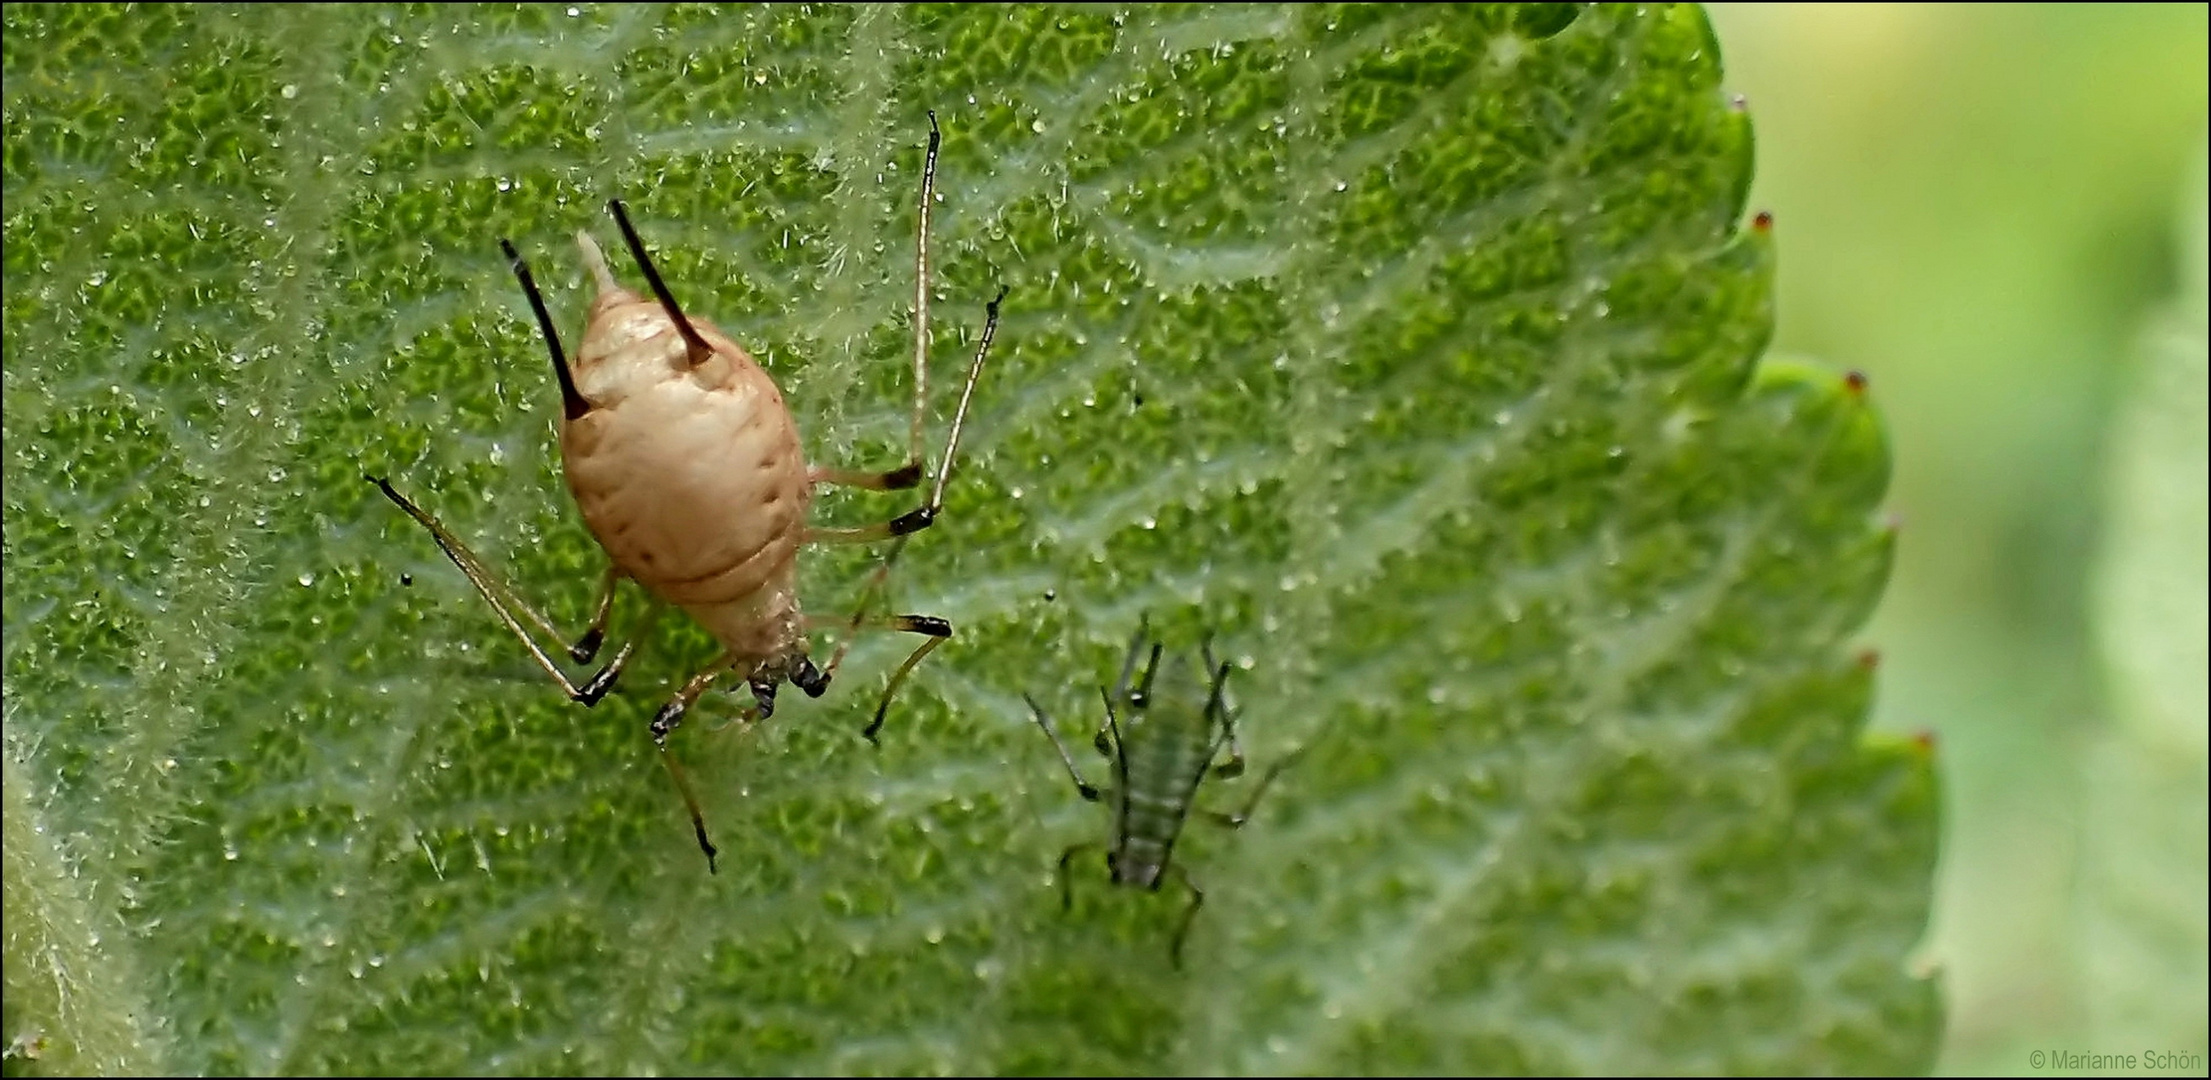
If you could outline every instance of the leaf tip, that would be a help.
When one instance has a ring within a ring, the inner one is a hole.
[[[1941,961],[1931,956],[1920,956],[1912,959],[1908,964],[1908,972],[1913,978],[1923,981],[1930,981],[1942,978],[1945,972]]]
[[[1924,757],[1930,758],[1934,757],[1938,749],[1938,736],[1930,729],[1919,729],[1910,738],[1911,746]]]
[[[1774,221],[1773,214],[1769,211],[1761,210],[1755,214],[1752,223],[1753,230],[1762,235],[1770,234],[1772,230]]]

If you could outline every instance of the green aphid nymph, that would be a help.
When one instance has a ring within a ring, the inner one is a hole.
[[[1203,667],[1195,667],[1187,655],[1174,655],[1162,669],[1163,643],[1149,639],[1148,625],[1140,624],[1112,690],[1101,687],[1106,719],[1092,742],[1114,766],[1114,784],[1104,791],[1086,781],[1040,705],[1027,699],[1037,722],[1052,741],[1083,799],[1111,803],[1115,824],[1109,842],[1071,845],[1058,860],[1065,907],[1072,903],[1065,870],[1077,852],[1102,846],[1113,883],[1157,891],[1171,873],[1192,897],[1172,939],[1171,956],[1179,968],[1182,946],[1205,895],[1184,869],[1171,862],[1183,825],[1192,813],[1232,828],[1242,826],[1273,779],[1296,756],[1294,752],[1269,769],[1239,812],[1227,813],[1194,807],[1196,792],[1207,776],[1234,777],[1244,772],[1244,757],[1235,726],[1235,711],[1225,696],[1229,665],[1215,662],[1209,643],[1201,649]],[[1147,655],[1140,680],[1132,686],[1139,658]],[[1228,757],[1216,763],[1225,747]]]

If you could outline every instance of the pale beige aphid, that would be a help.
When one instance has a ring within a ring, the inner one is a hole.
[[[580,231],[575,238],[598,291],[571,371],[535,281],[509,241],[501,241],[547,342],[565,402],[560,434],[564,476],[588,527],[610,559],[590,627],[567,652],[579,663],[589,663],[603,642],[616,586],[625,577],[645,587],[654,605],[636,636],[579,688],[525,629],[523,619],[556,640],[562,636],[547,618],[519,598],[447,529],[380,478],[368,478],[430,533],[571,699],[593,705],[609,691],[663,604],[678,606],[716,638],[723,651],[659,709],[649,728],[685,800],[711,869],[716,853],[684,776],[666,752],[666,737],[719,675],[734,670],[746,680],[756,700],[743,717],[748,722],[771,714],[777,687],[786,681],[820,697],[846,653],[852,631],[871,628],[918,633],[928,638],[897,670],[864,734],[872,741],[904,675],[953,631],[944,619],[918,615],[872,616],[868,612],[907,536],[931,525],[939,512],[969,404],[991,342],[1004,292],[992,300],[927,503],[889,522],[856,529],[814,529],[806,523],[814,485],[828,483],[877,490],[915,488],[922,480],[928,332],[928,228],[940,135],[932,112],[919,215],[914,360],[915,390],[908,460],[897,469],[876,473],[807,467],[795,425],[775,383],[747,352],[710,322],[683,314],[658,273],[618,199],[608,206],[651,292],[650,299],[618,283],[594,239]],[[795,589],[797,552],[807,542],[857,542],[895,538],[849,619],[836,620],[847,632],[826,666],[817,668],[809,656],[808,630],[823,624],[804,615]]]

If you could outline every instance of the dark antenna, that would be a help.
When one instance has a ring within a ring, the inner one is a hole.
[[[1209,718],[1219,712],[1223,706],[1225,682],[1230,670],[1230,663],[1222,662],[1217,667],[1206,707],[1206,714]]]
[[[1221,726],[1210,742],[1205,760],[1198,765],[1197,775],[1191,779],[1190,788],[1193,792],[1209,771],[1215,771],[1213,763],[1223,745],[1228,744],[1234,736],[1233,722],[1227,716],[1224,696],[1225,682],[1231,667],[1229,663],[1221,662],[1215,671],[1204,715],[1209,726],[1217,719]],[[1241,771],[1240,756],[1237,771]],[[1210,653],[1209,645],[1205,652]]]
[[[532,308],[549,352],[562,391],[565,418],[572,421],[584,416],[592,406],[580,393],[575,385],[549,312],[526,264],[508,239],[500,238],[500,244]]]
[[[1163,642],[1153,641],[1151,648],[1149,658],[1140,684],[1135,697],[1131,703],[1140,709],[1148,706],[1163,650]]]
[[[704,362],[711,355],[712,349],[686,318],[651,261],[641,240],[628,218],[622,200],[614,199],[608,204],[628,247],[654,294],[687,343],[689,361],[694,367]]]
[[[1101,686],[1102,696],[1106,697],[1107,729],[1111,735],[1114,752],[1115,777],[1120,793],[1121,816],[1124,830],[1127,811],[1129,783],[1126,749],[1110,694],[1105,693]]]

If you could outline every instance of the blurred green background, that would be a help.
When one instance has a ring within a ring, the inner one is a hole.
[[[1896,576],[1863,640],[1884,654],[1876,725],[1939,736],[1945,791],[1943,863],[1923,960],[1943,971],[1950,1027],[1942,1071],[2035,1075],[2034,1051],[2205,1053],[2204,410],[2206,15],[2205,6],[1712,6],[1730,88],[1747,96],[1759,139],[1752,207],[1776,213],[1781,301],[1775,350],[1865,372],[1890,428],[1896,473],[1888,503],[1903,525]],[[2146,592],[2182,603],[2127,605]],[[2178,512],[2146,513],[2143,498]]]
[[[2202,362],[2206,10],[2205,6],[1713,6],[1730,88],[1748,98],[1759,141],[1753,207],[1774,211],[1781,254],[1777,350],[1865,371],[1891,429],[1897,469],[1889,503],[1903,525],[1898,567],[1885,602],[1862,637],[1884,654],[1876,725],[1938,735],[1946,788],[1943,859],[1925,959],[1943,970],[1951,1019],[1942,1070],[2030,1074],[2033,1050],[2204,1052]],[[2098,641],[2099,559],[2115,542],[2128,433],[2144,423],[2130,403],[2143,396],[2176,408],[2184,451],[2198,463],[2152,485],[2194,537],[2148,578],[2191,603],[2156,613],[2157,638],[2179,653],[2177,736],[2143,747],[2124,733],[2128,697]],[[2143,384],[2174,320],[2194,327],[2180,386]],[[2115,739],[2171,771],[2159,784],[2097,770]]]

